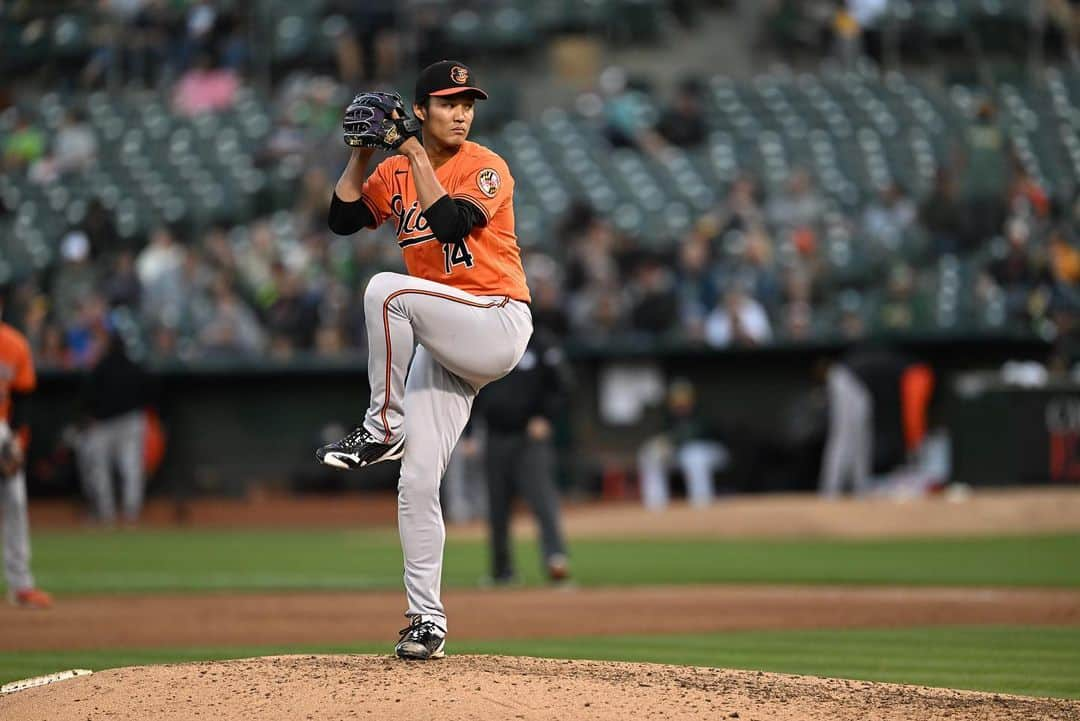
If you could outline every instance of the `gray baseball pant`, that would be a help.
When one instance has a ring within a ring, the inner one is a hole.
[[[444,633],[448,626],[440,592],[445,530],[439,495],[440,484],[451,454],[467,422],[475,396],[484,385],[509,373],[521,358],[533,330],[529,305],[503,296],[476,296],[443,284],[396,273],[379,273],[370,280],[365,292],[366,325],[369,349],[368,370],[372,398],[363,426],[378,439],[390,443],[406,437],[398,488],[398,523],[404,558],[404,579],[408,604],[406,616],[434,622]]]
[[[872,398],[865,384],[849,369],[841,365],[833,365],[829,370],[826,378],[829,413],[829,428],[822,463],[819,491],[825,498],[835,498],[841,494],[846,481],[850,480],[855,494],[860,495],[868,491],[873,455],[873,407]]]
[[[119,416],[96,422],[85,432],[79,447],[81,472],[84,476],[84,485],[92,500],[98,519],[109,524],[115,520],[116,508],[112,483],[112,472],[114,467],[118,470],[121,481],[121,494],[125,521],[136,522],[142,510],[144,491],[144,461],[143,454],[145,431],[145,416],[142,410],[134,410]]]
[[[27,493],[24,472],[20,470],[14,476],[0,480],[0,503],[3,515],[3,556],[5,577],[9,591],[31,588],[35,585],[30,569],[30,549]]]

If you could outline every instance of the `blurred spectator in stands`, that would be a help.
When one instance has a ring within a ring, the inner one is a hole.
[[[792,267],[786,271],[784,279],[784,303],[780,311],[781,333],[784,338],[790,341],[802,341],[811,339],[814,330],[814,311],[812,303],[812,285],[809,273],[800,268]]]
[[[105,525],[113,525],[116,517],[116,505],[112,477],[115,468],[120,479],[122,517],[125,524],[131,526],[137,523],[141,514],[144,494],[144,460],[145,408],[152,400],[150,378],[143,367],[129,358],[122,339],[116,334],[104,333],[102,356],[84,378],[81,399],[85,427],[76,446],[82,480],[95,511],[96,520]]]
[[[877,28],[887,9],[888,0],[844,0],[838,3],[832,22],[836,52],[843,61],[850,64],[863,54],[877,55]]]
[[[1030,317],[1032,309],[1030,305],[1035,291],[1048,290],[1052,282],[1048,269],[1044,267],[1040,267],[1029,246],[1030,228],[1026,220],[1014,218],[1008,222],[1006,230],[1007,247],[1004,255],[991,262],[987,270],[990,277],[1005,293],[1006,307],[1009,317],[1020,319]]]
[[[835,0],[767,0],[767,26],[776,50],[782,54],[787,61],[793,60],[794,51],[799,49],[812,51],[819,55],[822,49],[823,29],[826,23],[830,21],[835,11]]]
[[[638,458],[638,464],[641,494],[644,506],[651,510],[661,510],[667,506],[670,498],[669,473],[675,466],[680,469],[684,478],[689,504],[696,506],[706,506],[714,499],[714,474],[724,469],[729,464],[729,453],[719,439],[719,435],[700,414],[694,387],[688,380],[678,379],[671,383],[667,393],[666,420],[663,433],[648,440],[642,445]]]
[[[99,296],[91,294],[82,298],[75,313],[65,319],[65,329],[64,344],[72,365],[81,368],[91,367],[101,356],[105,349],[105,341],[109,326],[107,310],[104,300]]]
[[[132,252],[136,250],[136,239],[126,240],[120,237],[117,231],[111,212],[105,207],[100,198],[94,197],[88,202],[86,214],[79,227],[88,237],[90,246],[99,258],[109,258],[121,251],[127,251]]]
[[[174,361],[178,359],[185,358],[186,354],[182,349],[178,331],[175,327],[162,324],[153,328],[152,332],[150,358],[158,363]]]
[[[134,256],[127,250],[118,254],[113,261],[111,272],[104,281],[102,289],[108,305],[113,308],[120,307],[127,307],[133,310],[138,310],[141,297],[141,285],[135,270]]]
[[[348,352],[346,341],[342,328],[338,325],[324,324],[318,327],[315,333],[315,339],[314,352],[319,356],[331,358],[341,356]]]
[[[180,34],[173,29],[180,21],[180,16],[167,0],[106,0],[100,5],[108,15],[108,22],[101,25],[95,31],[95,47],[81,73],[80,80],[85,87],[96,87],[102,84],[109,75],[116,76],[125,70],[127,82],[132,85],[153,86],[163,74],[171,79],[178,53],[173,51],[169,38]]]
[[[233,246],[223,227],[218,225],[209,229],[203,237],[202,246],[202,251],[208,262],[217,269],[231,276],[237,274],[237,262]]]
[[[1006,192],[1010,184],[1011,147],[1008,137],[997,120],[995,107],[990,101],[984,101],[979,106],[974,119],[964,130],[963,141],[963,191],[966,202],[966,220],[964,224],[970,235],[966,247],[975,247],[1000,232],[1006,216]]]
[[[841,62],[848,66],[852,66],[859,57],[862,51],[861,28],[850,8],[843,2],[837,2],[831,21],[831,29],[833,41],[832,52]]]
[[[39,366],[62,369],[69,369],[75,366],[74,360],[66,345],[63,329],[56,322],[48,322],[43,327],[40,344],[35,348],[35,358],[39,360]]]
[[[202,327],[198,340],[203,353],[210,356],[225,356],[254,355],[260,353],[266,345],[264,333],[253,311],[240,300],[231,284],[224,278],[219,278],[215,283],[213,294],[213,305],[208,322]]]
[[[279,351],[312,349],[317,321],[317,307],[310,298],[305,297],[300,276],[279,265],[275,273],[275,282],[277,296],[266,311],[267,329],[275,346]]]
[[[608,340],[624,331],[627,323],[627,310],[622,288],[616,280],[592,285],[572,298],[570,308],[571,326],[577,336],[595,342]]]
[[[800,168],[792,171],[783,190],[775,195],[767,204],[767,218],[773,224],[782,228],[795,229],[812,227],[819,221],[824,210],[823,202],[813,183],[811,176],[806,170]]]
[[[702,82],[695,78],[687,78],[680,83],[672,103],[662,111],[655,129],[666,142],[682,148],[694,148],[703,144],[709,135],[705,121],[702,102],[703,91]]]
[[[1050,17],[1059,28],[1064,38],[1068,59],[1074,67],[1080,67],[1080,4],[1073,0],[1046,0],[1046,8]]]
[[[533,300],[532,305],[532,312],[534,328],[543,329],[559,341],[565,340],[570,331],[570,323],[566,308],[566,300],[561,285],[561,270],[558,263],[548,254],[537,251],[530,251],[524,256],[523,263]]]
[[[737,282],[733,282],[726,293],[723,301],[707,317],[705,325],[705,340],[711,346],[721,348],[732,346],[754,346],[768,343],[772,337],[771,323],[763,306],[755,299],[748,294],[746,288]]]
[[[148,245],[140,252],[135,261],[136,274],[143,290],[143,312],[147,317],[162,320],[168,308],[173,306],[182,293],[180,288],[182,268],[185,258],[184,250],[177,244],[171,231],[163,225],[152,232]]]
[[[177,67],[182,71],[188,69],[192,63],[192,59],[203,53],[218,56],[222,68],[239,73],[245,65],[249,54],[244,24],[246,16],[250,11],[229,9],[214,0],[195,0],[189,4],[183,24],[186,32],[174,51]]]
[[[882,332],[897,331],[910,331],[928,328],[932,314],[926,296],[917,292],[915,271],[906,263],[901,262],[893,265],[889,273],[885,296],[877,311],[875,322],[875,330]]]
[[[630,306],[629,313],[630,324],[633,330],[655,336],[670,334],[678,329],[678,298],[674,283],[674,279],[662,257],[655,253],[646,253],[641,257],[627,291]]]
[[[284,159],[295,156],[301,156],[307,148],[307,135],[302,123],[304,112],[298,101],[288,104],[278,115],[273,128],[265,144],[260,148],[258,158],[261,164],[265,166],[279,162]]]
[[[212,52],[212,38],[214,29],[218,19],[219,9],[212,0],[192,0],[188,5],[184,25],[186,31],[183,43],[181,62],[181,67],[186,68],[190,63],[190,59],[200,52]]]
[[[52,157],[59,173],[84,171],[96,162],[98,153],[98,142],[93,130],[87,122],[84,113],[73,108],[66,113],[62,126],[58,129]]]
[[[619,269],[615,257],[615,247],[617,243],[616,231],[609,221],[599,217],[591,217],[580,234],[571,240],[572,244],[568,250],[567,267],[567,288],[573,293],[592,285],[616,283],[619,277]]]
[[[905,234],[916,220],[917,212],[914,204],[898,184],[892,183],[881,190],[876,198],[864,211],[862,221],[863,230],[869,237],[888,250],[895,250],[899,248]]]
[[[719,284],[710,262],[710,248],[705,240],[695,237],[691,237],[683,243],[680,250],[676,287],[679,298],[679,314],[682,327],[688,338],[699,341],[704,339],[705,320],[708,313],[717,303],[719,296]]]
[[[780,281],[773,263],[773,248],[771,240],[763,224],[754,224],[749,227],[743,236],[741,253],[736,264],[728,270],[727,276],[742,286],[749,295],[761,303],[767,312],[772,313],[777,310],[781,300],[781,290]]]
[[[648,123],[645,115],[646,99],[641,91],[632,87],[625,71],[619,67],[613,66],[606,69],[600,74],[599,85],[604,101],[604,115],[607,139],[615,147],[629,147],[653,154],[659,153],[665,146],[664,141]]]
[[[759,191],[756,183],[751,177],[743,175],[735,179],[725,199],[716,212],[703,218],[703,226],[697,231],[708,234],[708,225],[712,225],[712,237],[720,237],[732,230],[745,231],[751,227],[763,223],[765,216],[759,202]]]
[[[300,190],[294,210],[297,223],[301,229],[316,227],[323,229],[329,209],[329,202],[325,199],[332,196],[333,185],[323,169],[317,167],[307,169],[303,176]]]
[[[1040,219],[1046,218],[1050,212],[1050,200],[1048,194],[1030,174],[1022,167],[1018,165],[1008,193],[1008,207],[1013,214],[1023,216],[1033,216]]]
[[[7,300],[5,321],[22,331],[31,347],[34,357],[40,359],[40,350],[44,343],[44,336],[46,327],[50,321],[50,298],[41,290],[37,277],[31,276],[21,282],[13,283]]]
[[[863,339],[866,335],[866,324],[864,308],[864,301],[861,295],[856,290],[847,290],[840,293],[837,303],[839,314],[838,326],[841,338],[846,341],[855,341]]]
[[[272,270],[275,264],[279,262],[279,256],[272,228],[266,220],[259,220],[250,227],[249,242],[241,249],[238,259],[238,267],[241,280],[249,295],[258,298],[265,298],[273,283]]]
[[[1057,284],[1071,290],[1080,286],[1080,252],[1071,238],[1067,226],[1058,225],[1051,230],[1048,241],[1048,246],[1050,269],[1054,279]]]
[[[25,170],[33,163],[44,156],[46,147],[44,134],[41,130],[32,124],[28,116],[23,113],[16,113],[14,128],[10,134],[4,139],[2,148],[4,167],[8,172],[21,172]]]
[[[228,280],[232,277],[225,271],[217,271],[209,265],[205,256],[196,249],[184,248],[183,260],[174,285],[170,284],[166,289],[164,312],[161,316],[162,322],[173,325],[184,331],[199,330],[209,319],[212,312],[212,290],[219,277]]]
[[[97,160],[98,146],[96,136],[80,111],[70,109],[65,115],[63,123],[57,132],[51,153],[32,166],[30,175],[33,181],[42,184],[55,183],[63,174],[83,172],[95,164]]]
[[[970,237],[964,225],[965,213],[958,199],[956,182],[948,169],[941,167],[936,171],[934,187],[923,203],[919,210],[920,221],[930,234],[933,248],[936,255],[953,254],[969,248],[965,243]]]
[[[338,41],[337,54],[340,79],[347,85],[386,81],[395,78],[399,70],[402,42],[399,30],[401,19],[401,4],[392,0],[370,0],[360,3],[337,0],[334,4],[335,9],[346,17],[352,33],[341,36]]]
[[[193,68],[184,73],[176,85],[173,96],[173,105],[177,113],[190,116],[208,112],[220,111],[232,107],[239,85],[239,79],[234,71],[214,66],[213,59],[209,54],[201,53]]]
[[[98,275],[97,270],[91,261],[91,249],[86,234],[80,231],[71,231],[64,236],[60,245],[60,264],[54,272],[50,286],[54,310],[58,318],[63,320],[73,317],[84,300],[93,294],[98,284]]]
[[[1075,295],[1055,292],[1050,303],[1049,314],[1053,335],[1053,347],[1048,365],[1051,371],[1060,374],[1071,372],[1075,375],[1080,369],[1080,317],[1080,303]]]

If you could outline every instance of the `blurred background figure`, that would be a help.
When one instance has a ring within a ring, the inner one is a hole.
[[[873,429],[874,409],[870,391],[850,366],[842,362],[829,364],[825,374],[828,402],[828,433],[821,468],[819,491],[826,498],[835,499],[849,488],[856,496],[865,494],[869,491],[873,460]]]
[[[565,583],[570,577],[569,557],[562,529],[556,483],[555,424],[563,415],[571,388],[564,354],[557,339],[542,330],[535,332],[518,364],[508,375],[484,387],[474,404],[473,421],[484,425],[484,467],[487,482],[492,581],[498,585],[512,584],[517,580],[510,546],[510,518],[515,497],[524,499],[538,525],[544,576],[552,583]]]
[[[146,408],[152,403],[151,381],[143,367],[130,359],[121,338],[102,329],[106,337],[103,354],[84,379],[82,391],[82,405],[86,424],[76,445],[83,485],[97,522],[110,527],[116,522],[116,490],[113,483],[114,476],[119,479],[122,519],[125,525],[134,526],[140,518],[144,499],[145,473]]]
[[[10,602],[19,607],[31,609],[46,609],[52,606],[52,596],[36,587],[30,566],[31,556],[27,491],[24,467],[26,450],[29,440],[29,410],[30,398],[36,387],[36,373],[28,345],[21,333],[3,322],[5,301],[10,291],[6,285],[0,285],[0,504],[2,512],[2,533],[4,574]]]
[[[728,450],[700,414],[693,385],[685,380],[679,379],[672,382],[667,392],[665,432],[646,441],[639,452],[638,465],[642,501],[647,509],[660,510],[667,506],[670,499],[670,471],[677,469],[682,473],[689,502],[696,506],[706,506],[714,500],[714,475],[727,467],[730,459]]]
[[[820,365],[827,393],[828,426],[819,479],[819,494],[828,499],[835,499],[849,491],[856,497],[872,494],[899,495],[912,493],[920,495],[947,482],[950,471],[948,443],[932,413],[936,383],[934,371],[927,365],[885,345],[865,343],[854,347],[837,360]]]

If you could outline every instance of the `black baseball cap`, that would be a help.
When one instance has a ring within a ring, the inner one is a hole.
[[[451,60],[444,60],[432,64],[421,71],[415,84],[414,102],[421,104],[430,96],[444,96],[453,95],[464,92],[472,92],[477,99],[488,99],[487,93],[477,86],[475,78],[471,70],[462,62]]]

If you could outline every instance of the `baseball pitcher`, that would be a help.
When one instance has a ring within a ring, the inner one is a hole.
[[[331,200],[328,223],[333,232],[344,235],[392,221],[409,275],[381,272],[371,279],[364,293],[371,397],[363,423],[344,438],[315,452],[320,463],[348,470],[400,458],[398,516],[410,626],[402,631],[395,653],[404,659],[442,658],[448,625],[440,594],[445,532],[438,490],[450,456],[468,420],[474,398],[482,386],[507,374],[521,359],[532,332],[530,299],[514,230],[513,179],[504,160],[489,149],[467,140],[476,101],[488,98],[467,66],[460,62],[442,61],[423,69],[416,82],[412,118],[397,94],[360,93],[348,107],[343,124],[345,143],[354,149]],[[375,148],[397,151],[368,174],[368,164]]]

